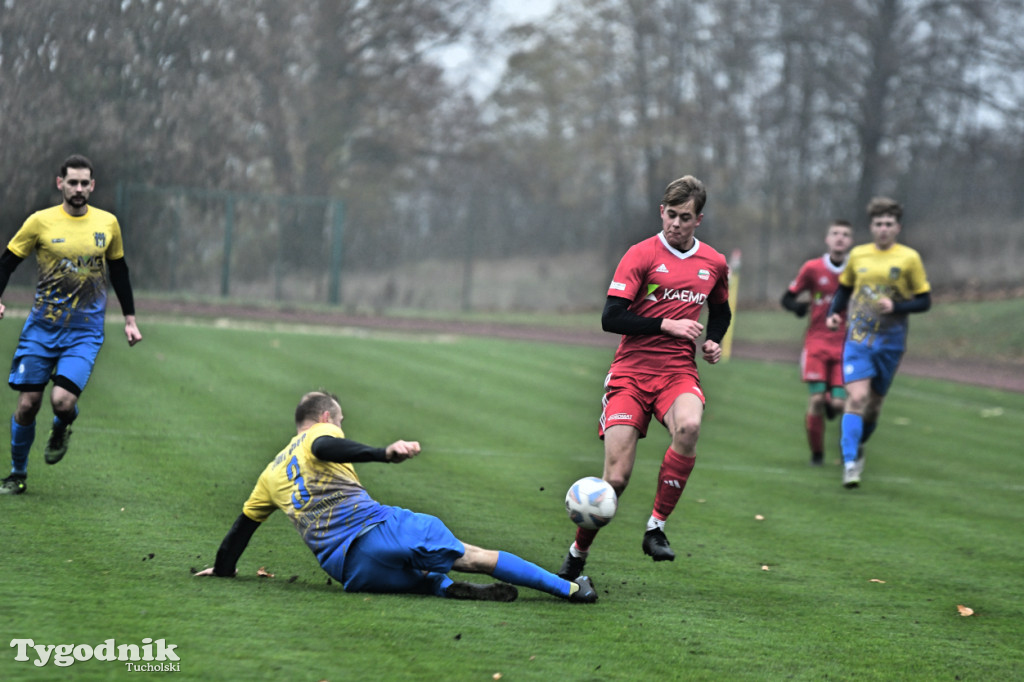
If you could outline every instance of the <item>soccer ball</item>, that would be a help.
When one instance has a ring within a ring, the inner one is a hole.
[[[602,479],[595,477],[585,477],[572,484],[566,495],[565,502],[566,509],[570,519],[577,525],[586,529],[596,529],[604,526],[611,521],[617,511],[617,496],[612,486]]]

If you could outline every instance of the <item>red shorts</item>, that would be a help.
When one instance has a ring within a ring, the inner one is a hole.
[[[800,362],[802,382],[823,382],[830,387],[844,386],[842,367],[842,349],[840,348],[838,354],[835,350],[818,346],[806,347],[802,350]]]
[[[605,382],[605,392],[598,434],[603,439],[606,428],[617,425],[629,425],[639,430],[641,438],[645,437],[652,415],[661,422],[675,400],[682,394],[695,394],[704,404],[705,400],[697,373],[688,374],[654,375],[607,375]]]

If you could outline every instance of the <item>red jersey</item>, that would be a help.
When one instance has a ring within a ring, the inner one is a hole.
[[[644,317],[698,320],[705,303],[715,304],[728,302],[728,268],[725,257],[713,248],[695,239],[693,247],[685,252],[672,248],[660,233],[632,246],[618,264],[607,294],[632,301],[628,307],[631,312]],[[696,369],[695,359],[696,345],[691,341],[662,334],[650,335],[623,335],[611,365],[611,374],[647,374],[694,373]]]
[[[826,324],[829,309],[834,295],[839,285],[839,276],[846,264],[845,260],[838,265],[832,264],[830,256],[826,254],[822,257],[810,260],[803,264],[796,277],[789,285],[788,291],[796,296],[805,291],[811,293],[810,320],[806,333],[804,346],[808,352],[827,349],[835,353],[836,357],[841,357],[846,330],[845,320],[836,331],[829,330]]]

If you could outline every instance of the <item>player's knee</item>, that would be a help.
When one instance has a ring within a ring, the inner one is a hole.
[[[630,472],[617,471],[615,472],[607,472],[604,474],[606,482],[610,484],[615,491],[617,495],[621,495],[628,485],[630,478]]]
[[[699,419],[683,419],[676,423],[672,433],[673,443],[682,445],[687,449],[692,449],[695,445],[699,436],[701,423]]]

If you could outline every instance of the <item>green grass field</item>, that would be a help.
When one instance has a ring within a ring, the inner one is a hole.
[[[347,436],[378,445],[403,437],[422,441],[425,454],[401,465],[359,465],[363,481],[378,500],[438,515],[466,542],[510,551],[555,570],[574,534],[563,508],[563,493],[576,477],[601,473],[601,448],[595,434],[602,380],[611,356],[607,350],[487,339],[281,329],[140,321],[146,341],[128,350],[118,327],[111,326],[66,459],[52,468],[41,461],[50,408],[45,406],[30,464],[27,495],[0,498],[4,643],[27,638],[38,644],[142,643],[144,637],[176,645],[181,680],[492,680],[779,680],[1001,680],[1019,678],[1024,670],[1024,584],[1021,580],[1024,462],[1020,456],[1024,395],[900,376],[871,443],[862,488],[843,490],[838,467],[809,468],[802,418],[806,396],[795,366],[738,361],[702,369],[709,400],[696,470],[667,531],[679,558],[672,564],[653,564],[639,549],[666,435],[658,426],[641,446],[634,477],[614,522],[600,534],[587,567],[602,597],[596,606],[573,605],[524,589],[514,604],[458,602],[425,597],[346,594],[322,572],[283,515],[274,515],[249,544],[236,580],[191,577],[191,571],[211,565],[217,548],[264,465],[293,434],[292,411],[301,393],[321,386],[341,395]],[[15,647],[0,652],[0,680],[137,679],[122,663],[91,660],[64,668],[15,660]],[[10,357],[21,322],[6,320],[0,328],[0,356]],[[957,615],[960,603],[975,610],[970,618]],[[261,566],[277,577],[256,577]]]

